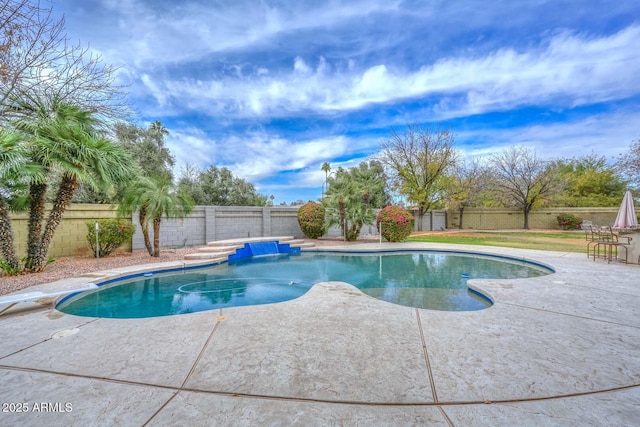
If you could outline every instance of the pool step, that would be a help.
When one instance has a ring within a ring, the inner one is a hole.
[[[245,243],[255,243],[277,241],[281,244],[287,244],[293,248],[314,248],[316,243],[308,242],[302,239],[295,239],[294,236],[277,236],[275,237],[264,237],[240,239],[230,239],[210,242],[205,246],[198,249],[198,252],[185,255],[185,260],[216,260],[227,261],[229,255],[236,253],[236,250],[244,247]]]
[[[184,257],[185,260],[210,260],[213,262],[223,262],[228,260],[228,253],[221,256],[221,253],[201,252],[195,252],[197,253],[186,254]]]
[[[206,246],[212,246],[216,247],[218,246],[239,245],[239,247],[243,247],[245,243],[256,243],[263,242],[278,241],[281,243],[287,243],[290,241],[294,240],[294,236],[276,236],[274,237],[268,237],[246,238],[231,239],[208,242]]]
[[[304,248],[311,248],[316,247],[315,243],[310,242],[306,242],[303,240],[291,240],[293,241],[282,242],[287,244],[291,247]]]
[[[235,245],[231,246],[205,246],[197,249],[202,252],[209,252],[216,253],[214,252],[223,253],[227,253],[225,252],[231,253],[235,253],[236,249],[238,249],[244,247],[243,245]]]

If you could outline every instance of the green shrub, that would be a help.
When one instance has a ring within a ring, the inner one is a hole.
[[[297,215],[298,222],[302,231],[307,238],[316,239],[322,236],[325,232],[324,220],[325,214],[325,209],[323,205],[313,202],[309,202],[299,208]]]
[[[380,223],[382,223],[382,236],[387,240],[391,242],[397,242],[406,239],[410,234],[413,229],[414,223],[414,219],[413,215],[400,206],[388,206],[378,212],[377,219],[377,227],[380,231]]]
[[[0,259],[0,271],[3,271],[0,275],[11,276],[15,276],[26,273],[26,266],[27,257],[25,256],[19,260],[18,268],[13,268],[9,263],[4,260]],[[56,261],[54,257],[49,257],[43,267],[45,267]]]
[[[559,225],[563,230],[580,228],[579,227],[582,222],[582,219],[572,214],[568,213],[563,213],[557,216],[557,220]]]
[[[107,256],[125,242],[131,240],[136,228],[130,221],[122,219],[102,219],[96,221],[94,220],[86,222],[87,228],[87,240],[92,251],[95,257],[96,249],[96,236],[95,223],[98,222],[99,226],[98,236],[99,252],[100,257]]]

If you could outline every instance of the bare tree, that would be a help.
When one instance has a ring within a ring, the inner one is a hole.
[[[618,159],[617,166],[633,183],[635,188],[640,188],[640,139],[632,142],[628,153],[621,155]]]
[[[450,178],[447,188],[446,206],[450,209],[454,209],[458,211],[460,216],[459,223],[459,229],[463,229],[463,217],[465,208],[471,206],[477,205],[483,194],[491,184],[491,175],[488,166],[476,158],[468,162],[464,162],[457,165],[453,174]]]
[[[108,119],[125,117],[129,113],[122,86],[115,85],[116,69],[110,65],[105,65],[100,57],[91,53],[90,49],[79,44],[70,44],[64,31],[65,25],[64,17],[56,20],[53,16],[51,8],[42,6],[39,0],[0,0],[0,120],[5,120],[19,115],[24,110],[15,106],[17,102],[25,103],[31,99],[46,100],[56,99],[63,103],[76,106],[81,109],[93,112],[98,118]]]
[[[538,157],[533,149],[520,146],[514,146],[490,157],[496,179],[497,190],[511,203],[522,210],[524,215],[524,228],[529,230],[529,213],[536,206],[542,202],[544,198],[557,192],[560,184],[557,178],[557,169],[547,162]]]
[[[443,199],[446,187],[446,175],[456,164],[458,160],[458,153],[453,149],[454,137],[450,130],[442,129],[436,130],[426,129],[416,125],[408,125],[405,131],[401,134],[394,130],[389,138],[380,143],[381,151],[379,159],[389,170],[392,183],[395,190],[417,206],[419,219],[418,228],[421,231],[423,214],[437,203]]]
[[[2,39],[0,46],[0,80],[3,89],[0,95],[0,104],[4,105],[5,101],[19,88],[28,87],[35,84],[30,78],[34,70],[45,70],[52,61],[56,61],[64,57],[64,52],[59,47],[64,41],[64,19],[55,22],[51,16],[51,9],[41,7],[39,2],[35,2],[28,0],[0,0],[0,32]]]

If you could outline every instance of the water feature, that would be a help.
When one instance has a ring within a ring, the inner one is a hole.
[[[259,242],[247,243],[248,246],[251,252],[252,256],[257,256],[271,254],[275,254],[279,253],[278,243],[274,241],[268,242]]]

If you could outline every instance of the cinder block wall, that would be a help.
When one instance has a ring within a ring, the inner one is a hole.
[[[289,235],[299,238],[304,238],[297,221],[297,207],[223,207],[197,206],[190,215],[183,219],[163,219],[161,225],[161,246],[165,248],[200,245],[210,241],[234,238]],[[87,231],[86,222],[109,218],[116,218],[116,208],[110,205],[72,204],[67,210],[50,246],[49,255],[55,257],[89,254],[89,248],[86,238]],[[559,228],[556,218],[559,213],[571,213],[583,219],[587,219],[598,225],[612,225],[617,215],[618,208],[549,208],[532,211],[530,215],[530,228]],[[464,210],[464,228],[479,229],[521,229],[524,221],[522,212],[512,209],[470,209]],[[425,213],[422,223],[422,230],[439,230],[445,228],[458,228],[459,220],[458,212],[439,210]],[[28,213],[16,213],[11,215],[12,224],[17,251],[20,257],[26,255]],[[145,249],[136,214],[131,220],[137,228],[131,243],[124,244],[120,249],[128,251]],[[362,234],[377,234],[375,223],[365,225],[362,230]],[[332,227],[327,236],[336,237],[342,235],[338,227]],[[417,212],[412,212],[417,219]]]
[[[422,231],[438,230],[442,230],[446,228],[446,221],[447,215],[445,210],[434,210],[425,212],[422,219]],[[361,235],[379,235],[375,221],[371,224],[365,224],[361,230]],[[327,232],[326,236],[331,237],[337,237],[342,236],[342,230],[337,226],[333,226]],[[415,219],[414,227],[414,231],[420,230],[419,225],[420,220],[419,219],[417,210],[410,210]],[[377,216],[379,209],[375,209],[374,211]]]
[[[86,222],[101,219],[117,218],[116,210],[110,205],[84,204],[72,204],[67,208],[62,221],[56,230],[54,237],[49,249],[49,256],[57,257],[88,254],[90,250],[86,239],[87,231]],[[17,252],[19,257],[26,256],[28,229],[28,212],[10,214]],[[131,242],[122,245],[120,249],[131,252]],[[45,219],[48,215],[51,205],[46,205]]]
[[[422,231],[439,230],[443,230],[447,228],[446,219],[447,219],[447,215],[445,210],[432,210],[424,213],[422,220]],[[418,227],[419,220],[418,211],[416,210],[411,211],[414,216],[416,223],[413,230],[421,230]]]
[[[297,222],[297,207],[237,207],[197,206],[190,215],[183,219],[169,219],[163,218],[161,224],[160,243],[162,247],[179,247],[205,244],[210,241],[251,237],[276,236],[293,236],[297,238],[304,238],[303,234]],[[134,250],[144,249],[144,243],[141,231],[137,229],[134,235],[132,245]]]
[[[184,219],[162,219],[160,241],[162,247],[178,247],[204,244],[211,241],[240,238],[271,236],[293,236],[297,238],[305,238],[297,221],[297,215],[298,207],[233,207],[197,206],[191,214]],[[446,214],[444,210],[424,213],[422,230],[440,230],[446,228]],[[137,229],[133,239],[133,250],[145,249],[141,230]],[[363,225],[361,234],[378,234],[375,223]],[[326,235],[330,237],[337,237],[343,235],[338,227],[332,227]],[[417,211],[413,213],[417,221]]]
[[[609,208],[549,208],[532,210],[529,215],[529,228],[548,229],[560,229],[556,217],[562,213],[570,213],[584,220],[591,220],[595,225],[607,226],[614,224],[619,208],[613,207]],[[463,229],[522,229],[524,224],[524,215],[521,210],[496,208],[466,208],[463,215]],[[449,211],[447,217],[447,229],[458,229],[460,222],[460,216],[458,211]]]

